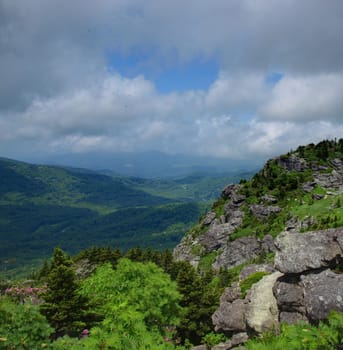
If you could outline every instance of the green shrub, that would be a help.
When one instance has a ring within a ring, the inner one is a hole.
[[[0,298],[0,349],[9,350],[31,350],[42,349],[48,346],[50,333],[54,332],[43,315],[40,314],[37,307],[29,303],[21,304],[16,303],[6,298]]]

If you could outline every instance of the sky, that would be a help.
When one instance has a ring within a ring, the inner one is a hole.
[[[265,159],[288,151],[302,144],[343,136],[343,1],[337,0],[111,0],[0,0],[0,156],[26,160],[38,155],[48,160],[62,154],[82,154],[157,151],[173,154],[182,154],[229,159]]]

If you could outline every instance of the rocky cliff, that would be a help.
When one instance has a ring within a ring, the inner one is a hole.
[[[217,271],[240,271],[239,276],[232,284],[225,289],[220,301],[220,305],[212,317],[216,331],[232,336],[234,340],[220,345],[220,349],[230,349],[245,341],[249,336],[273,329],[277,329],[280,322],[294,323],[300,320],[315,323],[327,317],[330,310],[343,311],[343,207],[343,139],[336,141],[324,141],[318,144],[300,147],[295,151],[271,160],[249,181],[228,185],[210,211],[184,238],[174,251],[174,256],[180,260],[187,260],[202,270],[211,268]]]

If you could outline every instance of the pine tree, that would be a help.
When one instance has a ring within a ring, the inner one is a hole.
[[[88,306],[87,299],[78,292],[79,286],[77,282],[75,274],[71,266],[71,261],[67,256],[60,248],[56,248],[53,255],[50,271],[47,277],[47,291],[44,297],[44,302],[40,308],[41,313],[45,316],[50,324],[55,330],[54,338],[65,335],[76,336],[86,327],[87,312]]]

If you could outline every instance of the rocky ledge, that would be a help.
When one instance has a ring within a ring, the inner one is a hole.
[[[213,315],[212,318],[216,331],[225,333],[230,336],[244,333],[246,337],[277,328],[281,322],[293,323],[300,321],[314,323],[327,318],[331,310],[343,312],[343,276],[342,272],[343,260],[343,227],[339,228],[304,233],[284,232],[275,241],[276,254],[274,268],[268,265],[250,265],[241,270],[240,281],[225,289],[220,301],[220,305]],[[270,273],[253,285],[243,299],[240,286],[241,281],[258,271],[264,271]],[[231,349],[236,348],[228,342],[225,348],[223,343],[221,349]]]

